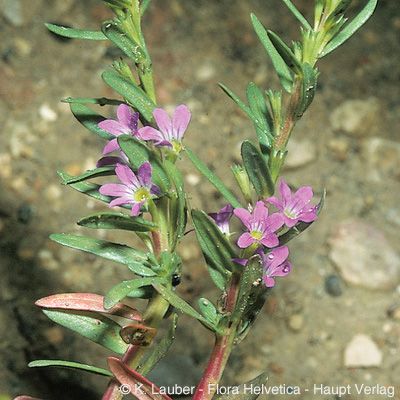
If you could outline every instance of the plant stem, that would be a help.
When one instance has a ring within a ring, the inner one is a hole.
[[[213,396],[217,388],[217,386],[222,376],[234,344],[238,322],[229,320],[227,329],[224,335],[216,334],[215,343],[207,365],[203,375],[196,389],[193,400],[210,400]],[[231,315],[235,308],[236,303],[239,290],[239,284],[241,276],[237,271],[232,276],[230,285],[227,294],[225,302],[224,311],[227,315]]]

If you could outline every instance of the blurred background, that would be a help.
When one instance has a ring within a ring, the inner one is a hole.
[[[294,271],[273,290],[251,334],[235,351],[225,375],[225,384],[238,384],[267,370],[270,383],[311,387],[315,382],[330,385],[364,384],[400,385],[400,240],[400,140],[399,63],[400,7],[397,1],[381,0],[374,16],[352,40],[320,62],[321,77],[315,101],[297,127],[290,146],[285,178],[295,186],[311,184],[319,195],[325,186],[328,191],[326,206],[318,222],[290,245]],[[0,215],[0,400],[6,400],[21,392],[47,399],[99,398],[107,380],[64,370],[29,370],[26,363],[37,358],[69,359],[104,367],[104,352],[97,346],[53,324],[32,304],[36,299],[52,293],[77,291],[102,293],[128,274],[122,267],[57,245],[47,240],[50,232],[84,232],[74,224],[81,216],[105,207],[60,185],[55,171],[61,168],[74,175],[94,166],[104,145],[75,121],[67,105],[59,102],[62,97],[114,97],[99,76],[119,54],[105,42],[61,40],[45,30],[44,22],[96,29],[111,14],[99,0],[0,0]],[[252,126],[216,85],[222,81],[242,97],[249,80],[264,88],[278,85],[273,70],[250,24],[249,13],[253,11],[265,25],[289,41],[298,38],[298,25],[279,0],[154,0],[144,22],[148,44],[153,58],[160,105],[169,108],[184,102],[192,109],[193,119],[185,140],[213,168],[234,187],[228,165],[240,160],[239,143],[254,134]],[[196,384],[213,340],[204,329],[183,317],[172,353],[154,373],[156,383]],[[180,251],[187,267],[179,291],[191,302],[201,295],[216,298],[193,234],[186,237]],[[179,163],[185,175],[191,205],[212,212],[224,204],[212,187],[184,159]],[[108,232],[86,232],[113,240],[130,241],[126,236]],[[313,1],[296,0],[303,14],[310,16]],[[364,2],[356,0],[350,14]],[[297,398],[310,399],[314,396],[305,393]],[[113,109],[104,109],[102,114],[113,115]]]

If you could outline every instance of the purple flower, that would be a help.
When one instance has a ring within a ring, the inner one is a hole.
[[[308,186],[300,187],[293,195],[286,182],[281,178],[278,186],[280,194],[280,198],[275,197],[271,197],[266,200],[277,208],[284,219],[284,222],[289,228],[295,226],[300,221],[307,222],[311,222],[317,219],[317,206],[313,206],[309,204],[313,196],[312,188]]]
[[[277,213],[268,216],[268,210],[263,201],[258,201],[254,209],[252,215],[247,209],[241,208],[234,209],[235,216],[239,218],[249,231],[244,233],[239,238],[237,243],[240,248],[246,248],[254,244],[254,243],[263,245],[271,248],[277,246],[279,242],[277,235],[274,233],[284,224],[283,217]]]
[[[152,127],[148,126],[139,129],[138,135],[141,139],[154,141],[156,146],[167,146],[172,148],[178,154],[182,148],[181,141],[190,121],[191,113],[186,105],[180,105],[175,109],[172,120],[166,111],[160,108],[156,108],[153,112],[153,115],[158,126],[158,130]]]
[[[109,141],[106,145],[103,150],[103,154],[108,154],[112,152],[120,149],[118,144],[117,137],[124,134],[130,134],[136,136],[138,131],[138,124],[139,114],[132,111],[132,110],[129,106],[125,104],[120,104],[117,109],[117,120],[109,119],[102,121],[98,124],[99,128],[115,136],[115,138]]]
[[[229,204],[226,205],[226,206],[222,208],[216,213],[210,213],[209,215],[216,223],[216,224],[224,235],[230,235],[229,222],[233,214],[233,207]]]
[[[291,264],[287,260],[289,253],[288,246],[282,246],[276,248],[272,250],[267,254],[260,252],[259,254],[261,258],[264,270],[263,281],[266,287],[271,287],[275,286],[275,281],[274,276],[282,277],[287,275],[291,270]]]
[[[139,168],[136,174],[127,166],[123,164],[117,164],[115,170],[117,176],[122,184],[115,184],[111,183],[105,184],[100,187],[99,192],[103,195],[111,196],[116,198],[110,202],[109,207],[119,206],[127,204],[132,205],[131,214],[133,216],[137,216],[140,212],[141,207],[149,200],[160,195],[160,191],[158,187],[152,183],[151,177],[152,175],[152,168],[150,162],[144,162]]]

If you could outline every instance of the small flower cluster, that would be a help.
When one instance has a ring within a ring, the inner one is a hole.
[[[111,207],[128,205],[131,209],[131,216],[138,216],[152,199],[161,196],[160,188],[152,182],[152,168],[149,162],[143,163],[138,169],[136,173],[129,167],[127,158],[118,144],[118,137],[122,135],[130,135],[146,142],[150,142],[159,147],[164,147],[178,155],[182,148],[182,140],[191,118],[191,114],[187,106],[181,105],[176,108],[172,118],[170,118],[166,111],[160,108],[155,108],[153,114],[158,130],[148,125],[138,129],[139,114],[134,112],[127,104],[121,104],[117,110],[117,119],[106,119],[98,124],[99,128],[114,136],[105,146],[103,150],[104,157],[99,160],[97,166],[115,165],[115,173],[121,183],[108,183],[101,186],[99,190],[101,194],[115,198],[108,204]],[[120,152],[118,157],[109,155],[115,152]]]
[[[241,221],[246,228],[245,232],[241,234],[237,241],[238,247],[242,249],[242,253],[246,258],[234,259],[236,263],[245,266],[249,258],[255,254],[260,256],[264,269],[263,281],[266,287],[272,287],[276,284],[274,277],[286,276],[291,270],[291,265],[288,261],[289,250],[287,246],[279,246],[279,239],[277,233],[282,227],[293,228],[298,222],[313,222],[317,217],[317,206],[310,205],[313,194],[312,188],[308,186],[301,187],[293,194],[286,182],[282,179],[278,183],[279,197],[271,197],[263,201],[258,201],[253,209],[238,208],[234,209],[229,205],[224,207],[218,213],[210,214],[225,235],[230,235],[229,226],[230,218],[234,215]],[[269,215],[267,204],[273,205],[278,211]]]

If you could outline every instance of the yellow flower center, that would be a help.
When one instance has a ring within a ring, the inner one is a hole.
[[[145,201],[151,198],[151,195],[149,189],[145,187],[140,187],[133,195],[134,199],[136,202],[140,202]]]
[[[261,240],[263,235],[262,232],[254,230],[250,232],[251,236],[255,239],[257,240]]]
[[[171,140],[172,146],[172,150],[177,154],[179,154],[181,151],[183,147],[181,142],[176,140]]]

